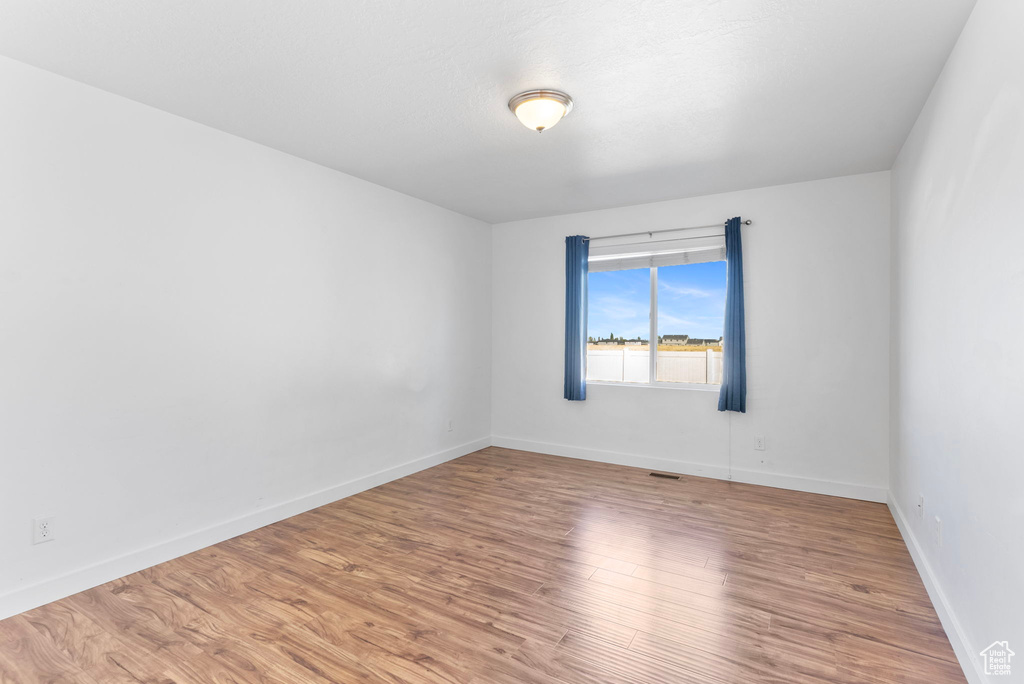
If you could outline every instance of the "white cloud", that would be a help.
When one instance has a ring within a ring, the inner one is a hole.
[[[610,296],[604,296],[590,300],[590,312],[592,317],[602,317],[619,321],[627,321],[639,318],[646,318],[648,314],[646,304],[642,305],[625,298]]]
[[[666,282],[659,282],[659,290],[680,297],[703,298],[710,297],[718,293],[713,291],[697,288],[674,285]]]
[[[659,326],[659,332],[666,331],[670,328],[677,329],[682,329],[694,327],[697,325],[693,320],[685,319],[659,312],[658,320]],[[665,332],[664,334],[685,334],[683,333]]]

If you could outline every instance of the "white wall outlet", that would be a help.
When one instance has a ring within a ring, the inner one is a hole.
[[[936,545],[941,548],[942,544],[942,522],[940,516],[934,516],[934,533]]]
[[[925,503],[925,498],[923,494],[919,494],[919,498],[917,506],[917,516],[922,519],[924,515]]]
[[[454,429],[452,420],[449,420],[448,423],[447,431],[451,433]]]
[[[764,451],[766,450],[766,441],[764,435],[759,435],[755,437],[755,450]]]
[[[55,520],[53,516],[37,518],[33,520],[33,543],[38,544],[51,541],[55,538]]]

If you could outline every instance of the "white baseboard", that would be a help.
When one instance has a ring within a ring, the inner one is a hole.
[[[501,436],[492,436],[493,446],[573,458],[682,474],[720,479],[728,479],[728,469],[713,465],[682,462],[667,459],[559,444],[534,441]]]
[[[891,493],[887,497],[888,507],[906,544],[920,576],[966,678],[972,684],[982,684],[988,679],[984,674],[982,666],[976,656],[977,651],[970,644],[923,551],[907,520]]]
[[[648,456],[534,441],[494,435],[491,442],[495,446],[544,453],[567,457],[703,477],[719,479],[834,496],[884,503],[887,499],[887,489],[863,485],[733,468],[730,476],[729,469],[721,466],[679,461]]]
[[[728,480],[729,470],[720,466],[678,461],[654,457],[498,436],[482,438],[318,491],[178,537],[0,595],[0,619],[12,616],[231,538],[493,445],[501,447],[682,474]],[[986,679],[962,628],[902,511],[890,493],[883,489],[868,486],[759,472],[733,469],[731,480],[747,483],[886,503],[903,537],[960,664],[970,684],[983,684]]]
[[[745,483],[840,497],[879,503],[885,503],[888,491],[883,488],[844,482],[810,478],[734,468],[732,472],[732,480]]]
[[[490,446],[491,437],[486,437],[342,483],[162,542],[0,595],[0,619],[12,616],[217,543],[332,502]]]

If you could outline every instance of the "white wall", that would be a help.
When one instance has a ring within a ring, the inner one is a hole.
[[[490,431],[490,230],[481,222],[13,61],[0,59],[0,460],[0,617],[365,487],[486,445]],[[55,542],[32,546],[31,520],[46,513],[57,517]]]
[[[945,611],[949,636],[978,665],[978,652],[995,640],[1008,640],[1017,654],[1014,681],[1024,681],[1024,461],[1019,429],[1024,411],[1024,303],[1024,77],[1024,44],[1021,40],[1024,5],[1016,0],[980,0],[927,104],[900,155],[893,172],[895,263],[893,450],[890,490],[939,611]],[[941,545],[933,532],[934,515],[942,520]],[[919,493],[925,496],[924,516],[916,514]]]
[[[493,227],[493,429],[496,444],[718,477],[737,479],[884,501],[888,469],[889,223],[889,172],[797,184],[502,224]],[[589,385],[587,402],[569,402],[562,399],[564,304],[564,236],[578,234],[594,236],[719,222],[737,214],[754,220],[753,226],[743,228],[748,357],[748,414],[718,413],[716,391]],[[797,374],[783,361],[792,357],[791,344],[801,340],[805,362]],[[760,453],[752,448],[756,434],[765,435],[769,450]]]

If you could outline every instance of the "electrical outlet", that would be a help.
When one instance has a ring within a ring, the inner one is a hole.
[[[942,529],[942,522],[940,516],[934,516],[934,533],[936,544],[941,549],[943,540]]]
[[[755,450],[764,451],[766,450],[766,443],[765,438],[762,434],[755,437]]]
[[[33,520],[33,543],[38,544],[51,541],[55,538],[55,520],[53,516],[47,517],[37,518]]]
[[[925,503],[925,498],[923,494],[919,494],[919,498],[917,506],[917,516],[922,519],[924,515]]]
[[[452,420],[449,420],[448,423],[447,431],[450,432],[454,431],[453,422]]]

